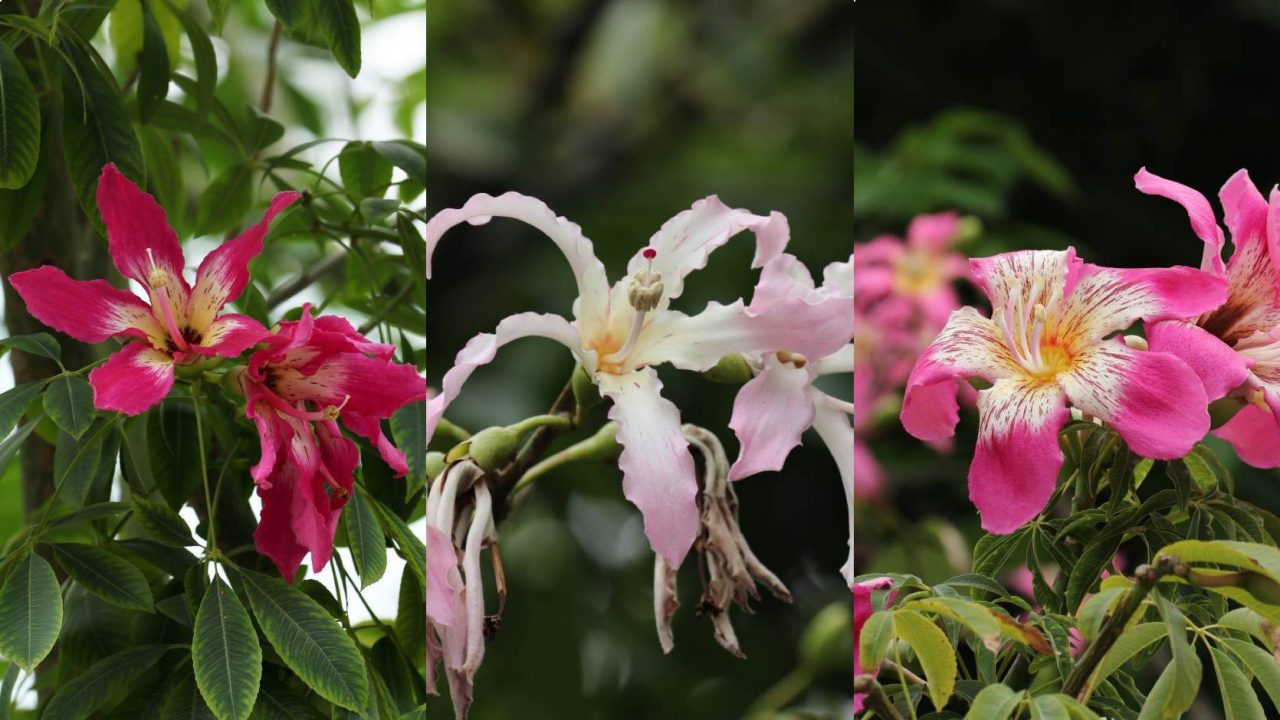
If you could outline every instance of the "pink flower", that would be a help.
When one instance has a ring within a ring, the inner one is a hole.
[[[758,369],[758,374],[741,388],[736,398],[730,423],[740,442],[741,450],[728,475],[734,481],[753,474],[781,469],[790,451],[800,443],[802,433],[811,427],[816,430],[836,462],[846,493],[850,523],[850,559],[843,569],[847,579],[852,579],[852,506],[854,489],[852,404],[826,394],[813,385],[818,376],[854,373],[853,318],[849,313],[845,325],[832,340],[840,343],[825,354],[807,355],[796,350],[796,346],[774,347],[767,354],[748,358]],[[830,264],[824,271],[824,284],[817,289],[808,271],[794,256],[783,254],[766,264],[747,311],[749,315],[767,316],[783,306],[794,307],[796,301],[813,306],[831,304],[852,310],[853,283],[852,261]],[[821,338],[806,338],[805,346],[822,347]],[[831,328],[815,326],[814,331],[831,332]]]
[[[915,217],[908,227],[906,240],[891,236],[882,236],[858,247],[855,272],[858,279],[860,302],[864,304],[892,296],[909,301],[922,310],[931,327],[937,329],[943,325],[952,311],[961,306],[953,284],[956,280],[969,278],[968,266],[964,255],[950,249],[961,233],[961,220],[955,212]]]
[[[1081,262],[1069,251],[1020,251],[972,261],[975,278],[996,308],[990,320],[969,307],[958,310],[918,361],[909,378],[900,417],[907,432],[925,441],[950,437],[958,420],[957,380],[976,376],[993,384],[978,394],[979,436],[969,474],[970,497],[981,513],[983,527],[991,533],[1008,534],[1035,516],[1052,495],[1063,459],[1057,434],[1068,418],[1067,403],[1110,424],[1137,454],[1158,460],[1183,457],[1208,431],[1207,398],[1195,374],[1185,361],[1169,353],[1133,350],[1119,339],[1106,339],[1141,318],[1150,321],[1186,317],[1215,309],[1226,297],[1226,281],[1190,268],[1112,269]]]
[[[290,583],[303,557],[310,551],[314,570],[322,569],[330,557],[337,520],[353,489],[353,474],[360,461],[357,445],[342,434],[339,419],[347,430],[370,440],[384,460],[400,477],[408,471],[404,456],[384,435],[380,422],[405,405],[425,398],[425,382],[413,367],[391,361],[395,346],[370,342],[343,319],[335,316],[311,317],[309,304],[298,321],[281,322],[279,332],[266,338],[264,347],[253,354],[240,380],[246,395],[246,415],[254,420],[260,436],[262,455],[251,471],[264,507],[254,538],[259,552],[270,557]]]
[[[1185,207],[1195,233],[1205,242],[1202,269],[1228,282],[1227,302],[1212,312],[1149,324],[1146,332],[1151,349],[1180,356],[1201,378],[1210,401],[1231,395],[1250,402],[1214,434],[1231,443],[1242,460],[1257,467],[1280,467],[1280,296],[1276,293],[1280,280],[1280,191],[1272,189],[1269,206],[1243,169],[1235,173],[1218,192],[1235,250],[1225,265],[1220,258],[1225,239],[1206,197],[1186,186],[1151,174],[1143,168],[1134,178],[1140,191],[1173,199]]]
[[[39,321],[78,340],[94,343],[121,336],[126,344],[88,377],[94,389],[96,408],[136,415],[159,403],[173,386],[175,365],[205,356],[235,357],[268,335],[259,323],[244,315],[221,312],[225,304],[239,297],[248,282],[248,262],[260,252],[271,220],[300,196],[294,192],[276,194],[262,220],[235,239],[222,244],[200,263],[193,289],[183,277],[184,257],[177,238],[156,201],[120,173],[112,163],[102,169],[96,198],[108,235],[110,253],[120,273],[147,289],[149,303],[102,280],[78,281],[49,265],[11,275],[10,282]]]
[[[881,577],[857,583],[851,585],[853,596],[853,644],[854,676],[863,674],[860,661],[860,638],[863,627],[875,610],[872,604],[872,594],[874,590],[885,588],[892,585],[892,579],[887,577]],[[854,713],[862,711],[864,694],[854,694]],[[875,674],[879,668],[867,668],[866,672]]]
[[[699,527],[694,465],[675,405],[663,397],[655,366],[666,362],[685,370],[706,371],[728,354],[756,356],[784,346],[808,357],[821,357],[838,349],[849,318],[841,300],[811,304],[799,296],[778,301],[768,313],[750,314],[740,299],[728,306],[713,302],[694,317],[668,307],[683,292],[686,275],[705,266],[710,254],[743,229],[756,233],[757,247],[753,267],[760,267],[781,253],[790,236],[785,217],[776,212],[767,217],[728,207],[712,196],[670,219],[628,263],[628,276],[610,286],[604,267],[577,225],[555,215],[546,205],[535,199],[510,192],[499,197],[476,195],[461,208],[445,210],[434,216],[426,228],[428,278],[434,249],[445,231],[462,222],[482,224],[495,216],[519,219],[543,231],[569,260],[579,289],[571,321],[557,315],[517,314],[502,320],[494,334],[479,334],[464,347],[441,383],[441,393],[428,403],[428,436],[475,368],[491,362],[500,346],[522,337],[541,336],[566,345],[603,394],[613,402],[609,417],[617,422],[624,495],[644,514],[646,533],[653,548],[677,568],[694,542]]]

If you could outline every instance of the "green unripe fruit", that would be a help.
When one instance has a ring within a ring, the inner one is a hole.
[[[486,473],[492,472],[508,464],[513,458],[519,443],[519,435],[504,427],[490,427],[476,433],[468,442],[469,446],[468,453],[475,463]]]
[[[444,453],[436,451],[427,452],[426,459],[426,471],[428,482],[432,481],[442,473],[446,469],[447,465]]]
[[[711,368],[702,373],[703,377],[713,382],[738,385],[744,384],[754,377],[754,371],[741,354],[732,354],[723,357]]]

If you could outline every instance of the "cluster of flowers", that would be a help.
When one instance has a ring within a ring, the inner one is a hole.
[[[572,318],[524,312],[502,320],[494,333],[477,335],[457,355],[454,366],[442,377],[440,394],[428,399],[428,437],[473,370],[492,361],[499,347],[522,337],[541,336],[565,345],[602,396],[613,404],[608,415],[615,424],[625,496],[642,512],[647,536],[655,553],[655,611],[661,642],[669,649],[669,617],[674,608],[674,572],[695,546],[713,576],[729,577],[712,592],[720,601],[754,592],[755,579],[781,595],[786,591],[753,557],[737,529],[732,495],[713,472],[705,482],[701,511],[691,443],[699,447],[709,467],[717,466],[712,438],[681,425],[678,407],[663,396],[655,367],[666,362],[682,370],[705,372],[725,362],[750,371],[736,399],[730,424],[741,444],[740,455],[723,473],[731,482],[759,472],[779,469],[806,429],[813,427],[835,458],[852,509],[852,404],[821,392],[813,382],[821,375],[853,372],[853,259],[827,266],[820,286],[798,259],[784,252],[790,231],[784,215],[758,216],[708,197],[668,221],[630,260],[625,278],[611,285],[590,241],[572,224],[535,199],[510,192],[499,197],[475,195],[462,208],[445,210],[432,217],[426,230],[428,278],[433,252],[444,232],[460,223],[483,224],[495,216],[518,219],[546,233],[571,264],[578,291]],[[458,715],[464,717],[481,651],[483,595],[477,584],[479,542],[492,532],[490,496],[482,474],[467,460],[459,460],[433,480],[428,513],[428,672],[443,659]],[[686,277],[705,266],[710,254],[744,229],[753,232],[757,245],[751,268],[762,269],[751,302],[713,303],[692,317],[669,306],[683,292]],[[731,630],[717,622],[717,638],[734,650]],[[851,563],[843,571],[852,580]]]
[[[967,258],[953,248],[966,236],[966,222],[954,212],[917,216],[909,225],[905,239],[885,234],[855,248],[854,269],[857,281],[854,297],[855,323],[857,327],[854,424],[857,437],[855,448],[855,491],[857,498],[868,501],[879,496],[884,486],[883,475],[865,440],[884,415],[895,412],[914,361],[946,323],[950,313],[961,307],[955,284],[970,277]]]
[[[1014,252],[972,261],[972,274],[995,308],[989,318],[969,306],[952,313],[943,330],[918,359],[909,377],[901,411],[902,425],[918,439],[934,441],[951,437],[958,418],[957,392],[973,377],[985,387],[978,393],[979,435],[969,474],[969,495],[981,514],[983,527],[993,533],[1010,533],[1040,513],[1053,492],[1063,460],[1057,435],[1073,411],[1108,423],[1139,456],[1160,460],[1182,458],[1210,431],[1210,403],[1222,400],[1238,412],[1212,433],[1230,443],[1244,462],[1260,467],[1280,467],[1280,190],[1272,189],[1269,203],[1241,169],[1227,181],[1218,194],[1235,249],[1228,263],[1221,260],[1224,236],[1207,198],[1192,189],[1142,170],[1134,177],[1139,191],[1175,200],[1183,206],[1205,248],[1200,268],[1114,269],[1089,264],[1076,257],[1074,250]],[[1117,336],[1139,320],[1144,321],[1145,336]]]
[[[314,571],[322,569],[330,557],[338,518],[352,491],[360,451],[338,426],[368,439],[400,477],[407,472],[404,455],[384,436],[380,422],[405,405],[425,398],[425,381],[412,366],[392,362],[393,346],[370,342],[340,316],[313,317],[306,305],[299,320],[282,322],[272,331],[245,315],[222,311],[226,304],[239,297],[249,282],[248,263],[261,252],[271,220],[299,198],[298,192],[276,194],[262,220],[209,253],[198,266],[194,288],[183,278],[184,257],[176,235],[156,201],[120,173],[114,165],[106,165],[99,180],[97,198],[114,263],[123,276],[140,284],[150,302],[101,280],[77,281],[50,264],[12,275],[9,280],[36,319],[82,342],[98,343],[116,336],[125,344],[89,376],[97,409],[137,415],[162,402],[174,384],[176,367],[209,358],[235,358],[256,347],[238,376],[246,401],[246,415],[255,422],[261,439],[261,460],[251,469],[263,506],[255,537],[258,550],[272,559],[284,577],[291,582],[303,557],[310,551]]]

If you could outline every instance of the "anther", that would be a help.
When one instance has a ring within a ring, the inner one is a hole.
[[[166,287],[169,280],[168,273],[164,270],[158,267],[154,259],[152,249],[147,247],[146,251],[151,269],[148,278],[148,283],[151,288],[158,289]]]
[[[348,393],[344,398],[343,402],[338,406],[329,405],[324,408],[323,413],[323,419],[330,421],[336,421],[339,417],[341,411],[349,401],[351,396]]]

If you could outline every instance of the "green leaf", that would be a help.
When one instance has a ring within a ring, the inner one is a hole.
[[[9,662],[7,665],[2,685],[0,685],[0,720],[10,720],[10,707],[12,703],[13,692],[18,676],[20,668],[16,663]]]
[[[201,235],[212,234],[223,232],[239,224],[252,205],[253,197],[252,168],[248,163],[238,162],[225,169],[209,186],[201,198],[197,210],[196,233]]]
[[[249,571],[241,572],[250,605],[264,634],[288,667],[322,697],[337,705],[354,710],[364,707],[368,703],[369,687],[362,656],[351,639],[320,605],[299,590],[281,580]]]
[[[145,576],[129,562],[107,551],[85,544],[67,543],[54,545],[54,552],[62,568],[88,591],[107,601],[126,608],[151,612],[153,608],[153,596]]]
[[[397,545],[401,555],[424,588],[426,581],[426,570],[425,563],[426,549],[423,540],[410,530],[403,520],[375,497],[367,496],[367,499],[384,530],[391,536]],[[365,493],[364,487],[356,486],[357,493]]]
[[[361,65],[361,37],[359,23],[352,0],[310,0],[310,11],[321,33],[338,63],[354,79],[359,73]]]
[[[75,507],[83,505],[89,497],[98,477],[104,461],[104,453],[108,450],[104,435],[109,425],[103,424],[79,440],[64,431],[59,432],[54,458],[54,478],[62,499],[67,503]],[[109,460],[114,464],[114,457]]]
[[[271,13],[277,18],[286,29],[292,30],[305,22],[308,17],[308,11],[305,6],[306,0],[266,0],[266,4]]]
[[[347,193],[356,200],[363,198],[382,198],[391,180],[392,166],[367,142],[349,142],[338,155],[339,172]]]
[[[159,720],[225,720],[216,716],[199,692],[191,676],[184,673],[181,677],[170,689],[166,696]]]
[[[213,26],[218,32],[222,31],[228,11],[228,0],[208,0],[207,4]]]
[[[0,188],[9,189],[21,188],[28,183],[34,174],[40,157],[41,133],[41,115],[34,88],[24,67],[6,43],[0,43]]]
[[[259,689],[257,700],[251,719],[256,720],[318,720],[321,716],[311,706],[284,687],[265,682]]]
[[[1265,713],[1257,697],[1254,693],[1250,681],[1236,664],[1234,660],[1224,652],[1215,647],[1210,647],[1210,653],[1217,677],[1223,703],[1223,709],[1226,720],[1265,720]]]
[[[207,116],[212,104],[217,82],[217,71],[216,56],[212,42],[202,26],[189,14],[174,3],[167,6],[180,23],[191,44],[196,70],[196,90],[194,94],[197,115],[202,118]],[[216,0],[210,0],[210,10],[214,17],[214,26],[221,29],[221,21],[214,7]],[[221,12],[225,17],[225,5],[222,5]]]
[[[401,576],[397,601],[397,612],[394,624],[395,633],[403,646],[406,653],[414,657],[425,657],[425,643],[427,630],[425,624],[425,603],[424,590],[410,571],[406,569]]]
[[[1124,537],[1122,526],[1117,525],[1114,529],[1109,528],[1101,532],[1088,544],[1075,564],[1071,566],[1066,591],[1066,607],[1068,611],[1076,611],[1084,597],[1099,580],[1102,571],[1115,555]]]
[[[113,162],[122,174],[140,185],[146,178],[140,144],[118,87],[96,51],[82,38],[65,29],[60,33],[59,47],[66,59],[63,64],[62,85],[64,99],[62,113],[62,132],[69,174],[81,204],[97,228],[102,229],[101,220],[96,203],[96,190],[102,167]]]
[[[1166,626],[1158,621],[1136,625],[1121,634],[1108,653],[1091,680],[1092,685],[1100,683],[1123,666],[1127,662],[1166,636]]]
[[[1175,675],[1174,683],[1163,705],[1164,717],[1178,717],[1191,706],[1199,692],[1202,676],[1202,664],[1187,638],[1186,619],[1178,608],[1158,594],[1153,594],[1166,626],[1172,657],[1171,665]]]
[[[1121,587],[1103,588],[1096,594],[1087,599],[1081,606],[1077,614],[1077,626],[1083,638],[1088,641],[1094,640],[1111,608],[1120,597],[1127,592],[1127,588]]]
[[[63,605],[59,585],[53,570],[44,558],[31,552],[13,568],[0,591],[0,654],[16,663],[25,670],[33,671],[52,649],[57,639],[63,620]]]
[[[0,477],[7,470],[9,465],[16,456],[21,446],[42,418],[38,417],[31,420],[17,430],[0,444]]]
[[[62,527],[73,527],[80,524],[116,517],[130,508],[129,504],[121,502],[112,502],[108,501],[89,505],[80,508],[57,516],[49,523],[49,528]]]
[[[353,561],[360,577],[362,589],[379,580],[386,570],[387,558],[386,538],[365,496],[359,492],[353,493],[342,517],[342,521],[345,525]]]
[[[15,387],[0,395],[0,437],[7,437],[38,393],[45,381],[33,381]]]
[[[1185,466],[1191,478],[1197,487],[1204,493],[1214,489],[1219,484],[1214,468],[1204,455],[1196,452],[1201,447],[1197,446],[1192,452],[1188,454],[1179,461]]]
[[[170,649],[163,645],[146,645],[117,653],[95,663],[84,672],[61,687],[53,697],[42,716],[42,720],[85,720],[107,700],[115,689],[137,677],[151,668]]]
[[[47,333],[41,333],[13,336],[0,340],[0,348],[21,350],[31,355],[43,357],[52,360],[61,367],[60,352],[60,346],[57,340]]]
[[[204,699],[220,720],[246,720],[253,710],[262,674],[262,652],[250,618],[232,590],[219,578],[215,578],[205,594],[195,621],[192,651],[192,662],[197,685]]]
[[[1230,638],[1224,638],[1221,642],[1226,647],[1238,658],[1246,669],[1257,679],[1269,696],[1274,707],[1280,710],[1280,664],[1274,656],[1251,642]]]
[[[1044,695],[1033,698],[1030,707],[1032,720],[1070,720],[1070,715],[1064,706],[1052,695]]]
[[[76,374],[55,379],[49,386],[44,396],[43,405],[46,412],[55,423],[75,439],[80,439],[93,422],[96,412],[94,404],[94,392],[88,381]]]
[[[407,140],[394,140],[392,141],[380,141],[371,143],[373,149],[381,155],[388,162],[404,171],[410,180],[420,185],[426,185],[426,147],[418,143]]]
[[[390,428],[397,447],[404,453],[410,475],[416,480],[421,479],[425,480],[426,472],[426,425],[425,400],[406,405],[395,412],[390,419]],[[415,483],[408,483],[411,489]]]
[[[152,9],[153,5],[149,0],[142,0],[142,53],[140,67],[141,73],[138,81],[137,90],[140,117],[144,123],[149,119],[157,103],[164,99],[167,93],[172,70],[165,35]],[[160,0],[157,6],[163,6],[167,10],[164,0]]]
[[[181,507],[201,483],[197,426],[190,408],[178,403],[166,403],[148,413],[146,442],[147,460],[156,485],[171,508]]]
[[[990,649],[994,651],[999,645],[1001,634],[1000,626],[988,608],[974,602],[958,598],[934,597],[909,602],[904,607],[910,609],[942,615],[961,623],[976,635]]]
[[[893,613],[888,611],[876,611],[866,619],[859,636],[859,648],[854,648],[860,655],[860,666],[867,669],[878,668],[886,655],[893,637],[894,628]]]
[[[185,520],[166,504],[156,502],[140,496],[132,496],[131,501],[134,512],[145,534],[160,543],[176,547],[184,547],[197,545]]]
[[[954,689],[957,673],[957,662],[954,650],[945,633],[921,614],[910,610],[898,610],[893,613],[893,622],[896,635],[911,646],[924,671],[929,695],[935,708],[941,711],[948,701]]]

